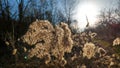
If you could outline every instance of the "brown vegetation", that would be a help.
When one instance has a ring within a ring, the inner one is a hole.
[[[47,21],[46,20],[42,20],[40,21],[36,21],[32,23],[29,27],[28,31],[26,33],[22,38],[23,42],[24,42],[30,45],[31,46],[35,46],[34,48],[30,49],[28,53],[28,57],[31,58],[35,56],[35,57],[40,58],[40,59],[45,58],[45,63],[48,64],[50,62],[63,65],[63,67],[66,63],[66,60],[64,58],[64,56],[63,58],[65,52],[71,52],[71,47],[72,49],[73,42],[71,38],[71,33],[70,29],[69,29],[67,24],[63,23],[60,23],[60,25],[56,25],[55,28]],[[52,58],[51,56],[55,57],[57,59],[52,60],[51,58]]]
[[[97,41],[102,39],[97,38],[97,33],[95,33],[91,31],[79,33],[72,35],[71,31],[68,27],[68,25],[64,23],[60,23],[60,24],[53,27],[48,21],[44,20],[39,20],[41,21],[36,21],[34,22],[30,25],[28,30],[25,35],[24,34],[21,38],[23,42],[28,44],[27,47],[32,47],[31,49],[27,48],[27,54],[26,59],[29,60],[30,60],[36,65],[40,66],[39,65],[50,67],[66,67],[64,68],[71,67],[76,67],[74,68],[81,67],[88,67],[86,68],[93,67],[99,68],[104,67],[111,67],[116,68],[114,67],[119,67],[119,57],[117,53],[109,51],[109,47],[103,47],[107,44],[105,44],[104,43]],[[34,65],[30,65],[28,66],[33,67]],[[36,60],[32,58],[37,58],[38,60]],[[38,62],[37,61],[39,60],[40,62]],[[31,64],[28,62],[27,62],[27,63]],[[37,62],[38,63],[36,64],[35,63]],[[113,47],[112,49],[114,49]]]

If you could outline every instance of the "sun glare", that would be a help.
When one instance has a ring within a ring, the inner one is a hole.
[[[96,19],[98,12],[98,8],[96,4],[89,2],[91,3],[86,2],[88,3],[83,3],[81,4],[76,8],[77,10],[76,14],[73,18],[78,21],[78,27],[83,29],[83,27],[84,29],[87,24],[87,18],[89,22],[90,27],[91,25],[92,27],[95,23],[97,19]]]

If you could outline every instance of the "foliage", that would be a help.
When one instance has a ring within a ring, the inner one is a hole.
[[[83,48],[83,54],[84,58],[86,55],[88,59],[91,59],[95,54],[95,45],[92,43],[86,43]]]
[[[64,58],[64,56],[63,58],[65,52],[71,52],[71,50],[73,42],[71,38],[71,33],[70,29],[69,29],[67,24],[63,23],[59,24],[61,25],[56,25],[54,29],[53,27],[48,21],[40,20],[41,21],[36,21],[31,24],[28,30],[24,36],[22,38],[23,42],[29,44],[30,46],[34,46],[34,48],[30,49],[28,53],[28,58],[31,58],[35,56],[36,57],[41,59],[45,58],[45,62],[47,65],[50,61],[51,63],[55,62],[56,64],[65,65],[66,63],[66,62]],[[55,57],[55,60],[54,58],[53,60],[51,56]]]
[[[65,24],[66,23],[61,23],[57,24],[57,23],[62,21],[67,23],[70,24],[71,20],[71,17],[74,11],[73,11],[78,2],[75,0],[70,0],[67,4],[68,0],[61,1],[64,6],[61,10],[60,7],[61,6],[57,6],[58,2],[57,1],[59,0],[27,0],[25,4],[25,0],[14,0],[17,4],[16,8],[17,10],[13,12],[14,5],[10,4],[12,0],[0,0],[0,23],[1,21],[0,28],[0,47],[1,45],[0,54],[0,58],[1,62],[0,63],[0,67],[7,68],[20,68],[18,67],[25,68],[31,68],[29,67],[35,68],[33,67],[38,68],[38,67],[43,68],[51,67],[60,68],[79,68],[83,67],[90,68],[116,68],[120,67],[120,45],[119,47],[120,42],[118,37],[120,37],[120,23],[119,19],[120,17],[119,12],[120,14],[120,9],[114,10],[109,9],[108,11],[102,12],[101,11],[101,16],[99,17],[99,21],[96,27],[87,29],[82,32],[77,32],[78,28],[76,26],[78,25],[72,25],[71,29],[69,29],[69,25]],[[92,42],[92,47],[88,48],[86,46],[90,47]],[[48,20],[50,21],[46,21],[46,19]],[[112,47],[112,43],[113,41],[113,45]],[[91,54],[87,53],[92,53],[92,56]]]
[[[113,47],[116,53],[120,56],[120,38],[116,38],[113,42]]]
[[[20,38],[16,40],[16,39],[13,40],[14,35],[13,34],[9,34],[5,37],[11,40],[5,40],[7,45],[11,46],[11,43],[15,42],[14,43],[15,48],[12,49],[12,53],[9,53],[15,58],[11,58],[10,60],[14,60],[17,59],[16,63],[10,62],[8,62],[13,65],[9,65],[5,66],[7,64],[4,64],[4,67],[37,67],[40,66],[40,68],[47,67],[65,67],[63,68],[72,67],[92,67],[98,68],[105,67],[118,67],[120,66],[119,63],[119,47],[116,48],[116,45],[112,47],[110,43],[100,37],[99,38],[99,34],[89,30],[79,33],[72,33],[67,24],[63,23],[53,26],[49,21],[45,20],[37,20],[31,24],[30,25],[28,28],[28,29],[24,35]],[[118,45],[118,42],[117,43]],[[16,56],[16,59],[15,57]]]

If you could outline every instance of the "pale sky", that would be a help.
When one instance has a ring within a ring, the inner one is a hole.
[[[88,1],[92,2],[96,2],[94,3],[99,4],[97,5],[101,7],[101,9],[104,8],[116,8],[117,6],[117,1],[119,0],[81,0],[81,2],[90,2]]]
[[[86,17],[87,16],[89,23],[90,26],[94,26],[94,24],[98,21],[97,18],[97,17],[100,13],[100,11],[105,11],[111,9],[116,9],[118,5],[117,6],[117,1],[119,0],[81,0],[79,4],[74,11],[76,11],[75,15],[74,13],[72,17],[73,20],[77,20],[78,21],[78,25],[80,25],[77,27],[84,28],[85,28],[86,24],[87,24]]]
[[[117,7],[117,1],[119,0],[80,0],[80,4],[82,4],[84,2],[94,2],[96,4],[99,9],[99,10],[108,9],[112,9]],[[11,10],[13,11],[17,11],[18,10],[17,7],[18,7],[16,3],[16,0],[12,0],[10,1],[14,9]],[[63,10],[63,8],[61,9],[59,9],[60,5],[61,7],[63,6],[64,8],[64,5],[61,5],[58,3],[59,8],[58,6],[59,11],[60,10]],[[62,2],[62,0],[56,0],[59,2]],[[26,1],[28,0],[24,0]],[[47,0],[49,1],[51,0]],[[69,1],[71,0],[67,0]],[[26,2],[25,1],[25,3],[26,3]]]

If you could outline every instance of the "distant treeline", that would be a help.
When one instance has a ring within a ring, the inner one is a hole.
[[[44,20],[48,20],[54,24],[61,22],[68,22],[66,23],[70,24],[71,16],[73,13],[73,11],[75,7],[79,2],[78,1],[80,0],[60,0],[62,1],[56,0],[0,0],[0,34],[1,36],[5,34],[7,32],[13,32],[14,30],[14,34],[18,37],[19,37],[24,34],[25,31],[31,22],[35,21],[37,19]]]
[[[3,39],[4,39],[5,35],[8,33],[12,33],[15,37],[16,39],[20,37],[26,32],[28,27],[31,23],[37,19],[42,20],[49,20],[53,25],[58,23],[61,22],[67,22],[65,23],[70,24],[72,19],[71,18],[74,13],[74,11],[75,7],[79,4],[80,0],[0,0],[0,38]],[[100,29],[101,27],[104,28],[103,26],[105,26],[106,29],[106,25],[109,26],[112,24],[109,25],[109,23],[120,23],[120,5],[119,7],[120,1],[118,1],[118,8],[114,9],[116,10],[111,9],[107,9],[107,11],[101,11],[101,13],[98,18],[99,20],[100,25],[101,23]]]

